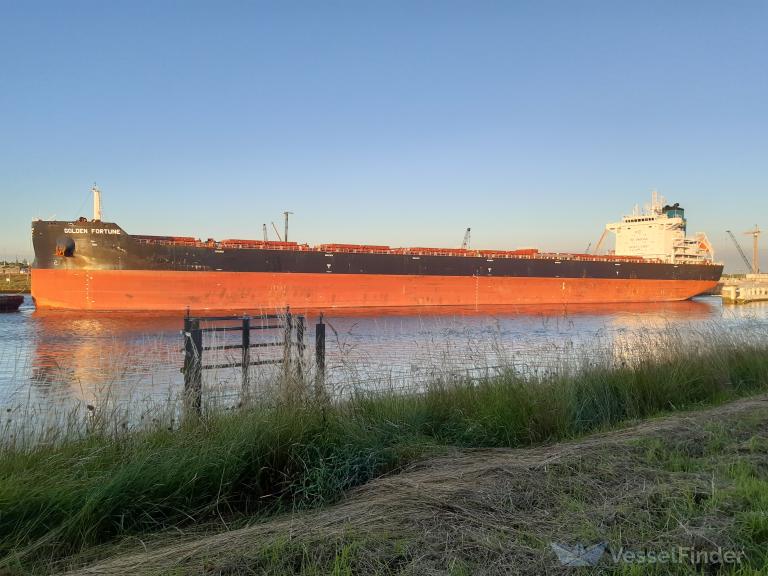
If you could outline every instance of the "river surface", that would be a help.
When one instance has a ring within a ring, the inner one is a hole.
[[[389,388],[414,389],[443,374],[483,375],[505,365],[526,373],[540,373],[601,355],[641,353],[662,345],[653,335],[672,331],[682,338],[699,338],[732,333],[763,335],[768,331],[768,305],[759,303],[742,306],[723,306],[718,297],[703,297],[691,301],[661,304],[532,307],[377,309],[326,312],[327,334],[327,387],[336,396],[352,390]],[[28,297],[18,313],[0,314],[0,409],[43,409],[78,404],[162,402],[177,395],[183,387],[182,315],[131,314],[72,312],[37,312]],[[240,369],[227,368],[205,371],[204,388],[209,398],[238,398],[241,386]],[[251,385],[257,392],[266,390],[275,379],[275,367],[251,368]],[[305,371],[313,370],[316,314],[307,314]],[[254,348],[252,360],[278,358],[282,347]],[[239,352],[207,353],[207,363],[233,362]],[[254,331],[254,342],[280,341],[283,336],[275,331]],[[207,346],[234,343],[235,332],[205,342]]]

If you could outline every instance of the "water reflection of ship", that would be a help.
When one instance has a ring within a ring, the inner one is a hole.
[[[39,394],[63,400],[75,400],[90,403],[101,403],[107,398],[124,399],[137,392],[136,387],[143,381],[146,394],[156,393],[151,388],[178,378],[178,359],[173,356],[180,346],[179,331],[181,320],[177,317],[96,314],[88,315],[64,312],[54,313],[37,311],[30,318],[36,334],[32,364],[31,381]]]
[[[131,392],[131,386],[141,383],[145,394],[156,394],[161,386],[179,382],[182,315],[84,313],[37,311],[31,317],[36,332],[32,379],[41,394],[67,396],[72,399],[94,402],[108,393],[123,396]],[[447,336],[442,331],[447,324],[479,327],[492,325],[497,321],[521,323],[515,337],[523,337],[528,326],[541,321],[545,327],[550,320],[578,321],[586,332],[604,327],[645,328],[678,322],[707,319],[716,311],[718,299],[703,299],[682,302],[606,305],[449,307],[368,308],[335,310],[325,318],[341,331],[355,334],[370,355],[388,355],[393,351],[389,345],[379,349],[379,338],[384,337],[399,350],[398,339],[410,344],[417,334],[431,333],[436,340]],[[320,313],[316,310],[293,311],[305,313],[310,327]]]
[[[701,298],[685,301],[648,303],[545,305],[499,305],[475,307],[451,306],[381,307],[348,308],[328,310],[311,308],[301,309],[294,308],[290,312],[304,315],[311,321],[323,314],[327,318],[371,318],[408,317],[426,318],[431,317],[471,317],[475,318],[514,317],[596,316],[600,317],[641,315],[648,316],[662,314],[671,319],[691,319],[704,318],[711,314],[716,306],[716,299]],[[37,310],[32,316],[43,332],[61,337],[70,337],[75,340],[96,335],[145,335],[178,332],[182,325],[183,314],[130,313],[78,312]],[[267,313],[285,313],[285,310],[260,310],[242,311],[243,315],[257,315]]]
[[[618,315],[622,317],[663,315],[672,320],[704,319],[710,316],[719,304],[718,299],[708,298],[701,298],[684,301],[649,303],[544,305],[501,305],[474,307],[448,306],[365,308],[355,308],[335,309],[330,313],[325,313],[326,318],[350,318],[427,317],[452,317],[493,318],[497,317],[520,318],[584,316],[609,317]],[[310,309],[303,311],[311,318],[316,317],[322,311]]]

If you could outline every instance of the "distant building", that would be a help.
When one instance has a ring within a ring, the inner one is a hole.
[[[742,303],[768,300],[768,274],[747,274],[745,279],[737,279],[731,280],[724,284],[721,290],[721,294],[724,302],[735,303]]]
[[[29,269],[18,264],[4,264],[0,266],[0,275],[7,276],[17,275],[22,274],[27,274]]]

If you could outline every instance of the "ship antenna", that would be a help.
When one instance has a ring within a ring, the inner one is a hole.
[[[101,196],[101,192],[95,182],[92,188],[93,198],[93,221],[101,221],[102,219]]]

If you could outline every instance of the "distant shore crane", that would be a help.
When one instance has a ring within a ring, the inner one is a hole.
[[[734,235],[731,230],[726,230],[727,234],[729,235],[745,265],[747,272],[751,269],[751,265],[748,258],[742,248],[738,241]]]
[[[748,272],[755,274],[759,274],[760,270],[759,263],[759,237],[762,232],[756,224],[755,227],[751,230],[744,232],[745,235],[749,235],[753,237],[753,253],[752,262],[750,263],[749,259],[734,235],[731,230],[726,231],[736,247],[743,261]]]
[[[756,224],[753,229],[748,231],[743,234],[747,235],[751,235],[753,238],[753,249],[752,272],[754,274],[760,274],[759,261],[759,237],[762,232]]]

